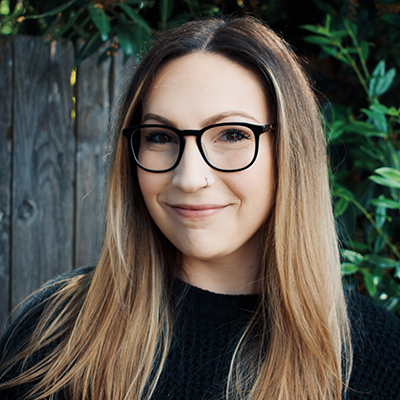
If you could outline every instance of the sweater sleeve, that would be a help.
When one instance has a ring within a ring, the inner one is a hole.
[[[20,312],[13,322],[8,328],[0,341],[0,365],[2,366],[26,346],[43,314],[46,306],[49,302],[53,294],[59,291],[66,283],[70,279],[76,276],[88,273],[93,270],[92,266],[65,273],[47,283],[38,291],[25,301]],[[0,375],[0,383],[4,383],[18,376],[23,370],[33,366],[43,358],[46,354],[46,348],[30,356],[26,365],[23,366],[21,362],[13,365],[11,369],[1,370]],[[25,398],[26,394],[34,387],[35,382],[13,387],[9,389],[4,389],[0,388],[0,399],[20,399]],[[54,347],[54,344],[49,346]]]
[[[359,399],[368,400],[400,400],[400,318],[370,300],[366,297],[352,292],[348,297],[348,307],[351,324],[353,351],[353,368],[348,393],[346,399],[353,400]]]

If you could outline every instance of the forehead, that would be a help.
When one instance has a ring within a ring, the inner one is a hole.
[[[143,116],[149,113],[160,115],[178,123],[186,123],[199,125],[203,121],[213,115],[237,110],[255,116],[260,123],[268,123],[268,109],[264,85],[260,77],[252,71],[220,55],[211,53],[194,53],[170,61],[158,72],[147,93],[143,106]]]

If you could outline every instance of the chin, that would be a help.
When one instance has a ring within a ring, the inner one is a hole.
[[[183,257],[200,261],[209,262],[220,262],[227,258],[231,257],[231,252],[221,252],[221,249],[216,250],[209,247],[205,249],[200,249],[198,248],[194,249],[190,249],[184,248],[180,251]]]
[[[202,260],[211,260],[214,258],[218,258],[219,252],[212,248],[212,247],[209,243],[202,244],[198,241],[193,244],[181,243],[177,243],[171,242],[180,252],[184,257],[197,259]]]

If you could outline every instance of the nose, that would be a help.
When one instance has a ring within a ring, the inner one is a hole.
[[[185,146],[183,154],[179,164],[173,171],[174,175],[172,181],[172,185],[188,193],[194,193],[196,191],[212,184],[214,174],[212,168],[207,165],[202,156],[196,142],[196,138],[192,136],[187,136],[185,142]]]

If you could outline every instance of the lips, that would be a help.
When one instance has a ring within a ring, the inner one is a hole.
[[[173,211],[183,218],[194,219],[203,219],[211,217],[217,214],[223,210],[227,205],[203,204],[199,205],[183,204],[172,204],[174,205],[169,205]]]

